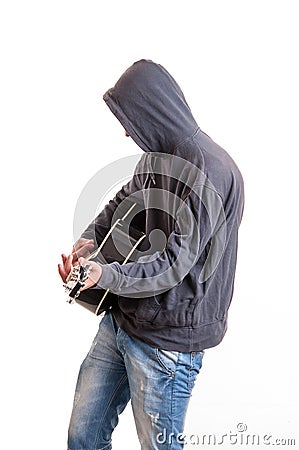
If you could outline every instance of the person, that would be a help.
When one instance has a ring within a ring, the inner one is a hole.
[[[115,300],[100,322],[98,332],[87,355],[80,368],[68,433],[68,450],[112,449],[112,432],[117,425],[119,416],[130,400],[140,445],[143,450],[180,449],[185,445],[184,423],[191,394],[206,350],[219,344],[225,335],[229,307],[232,299],[237,257],[238,231],[242,216],[244,203],[244,189],[242,175],[232,158],[199,127],[178,84],[164,67],[150,60],[144,59],[136,62],[124,72],[113,88],[104,95],[105,102],[124,128],[126,133],[144,151],[131,179],[116,195],[87,228],[76,243],[70,255],[63,255],[58,271],[64,282],[74,264],[86,265],[89,252],[100,245],[115,219],[123,214],[122,206],[129,199],[139,206],[131,222],[147,235],[135,259],[122,264],[116,261],[100,263],[89,261],[91,272],[83,289],[108,289],[116,295]]]

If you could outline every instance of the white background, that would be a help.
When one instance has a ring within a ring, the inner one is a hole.
[[[298,21],[296,1],[190,1],[161,0],[141,1],[12,1],[1,3],[0,18],[1,48],[1,307],[1,407],[2,411],[0,445],[2,449],[61,450],[66,449],[66,434],[78,369],[98,328],[98,319],[80,307],[68,305],[56,271],[61,252],[68,252],[72,245],[73,213],[82,188],[98,169],[121,157],[141,152],[131,140],[124,137],[123,129],[102,101],[102,94],[112,86],[127,67],[140,58],[149,58],[164,65],[180,84],[201,128],[232,155],[243,173],[246,187],[246,207],[240,233],[239,257],[234,299],[231,306],[228,332],[222,344],[206,352],[204,363],[189,409],[186,427],[186,435],[214,433],[220,442],[221,434],[237,432],[237,423],[247,424],[247,434],[271,435],[275,438],[296,438],[296,446],[286,448],[299,448],[298,421],[298,212],[298,167],[296,161],[298,149]],[[115,433],[114,450],[132,450],[139,448],[129,405]],[[219,448],[245,448],[244,444],[228,444]],[[207,446],[190,445],[186,448],[212,448]]]

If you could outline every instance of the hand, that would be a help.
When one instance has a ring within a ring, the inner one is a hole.
[[[90,254],[89,250],[93,249],[95,247],[94,243],[95,242],[91,239],[80,238],[74,245],[72,251],[73,261],[73,265],[79,261],[77,260],[81,257],[86,257]]]
[[[102,274],[102,269],[101,265],[98,264],[93,261],[89,261],[81,257],[80,259],[79,257],[79,263],[81,266],[90,265],[90,270],[89,277],[86,279],[84,287],[80,289],[82,291],[91,287],[97,284]]]
[[[78,259],[83,256],[85,257],[89,255],[89,251],[94,247],[94,242],[95,241],[83,238],[81,238],[74,244],[71,255],[66,256],[65,254],[62,254],[62,264],[58,264],[58,270],[63,282],[65,283],[68,276],[72,268],[72,265],[78,264]]]
[[[62,259],[62,264],[58,264],[58,271],[63,282],[65,283],[68,276],[72,269],[73,256],[72,254],[67,256],[64,254],[61,255]]]

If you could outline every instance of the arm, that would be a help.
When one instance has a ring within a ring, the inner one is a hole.
[[[200,268],[207,271],[208,267],[204,267],[206,260],[206,250],[215,231],[221,229],[223,222],[221,198],[214,192],[211,197],[219,210],[216,220],[211,222],[209,207],[195,194],[189,195],[179,208],[176,218],[176,225],[169,237],[164,250],[153,255],[139,258],[136,262],[132,262],[122,265],[116,263],[101,265],[100,272],[95,268],[97,275],[94,280],[99,288],[108,289],[115,293],[130,297],[149,297],[167,291],[182,281],[196,263],[201,259]]]

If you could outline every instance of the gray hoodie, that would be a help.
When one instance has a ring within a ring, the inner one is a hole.
[[[145,152],[136,167],[133,177],[116,195],[81,236],[95,239],[99,245],[114,221],[123,215],[128,203],[133,201],[138,205],[131,222],[134,226],[145,232],[147,237],[132,261],[122,265],[117,262],[103,264],[103,272],[97,287],[109,290],[117,295],[111,310],[119,326],[129,335],[166,350],[179,351],[199,351],[218,345],[226,332],[228,310],[232,299],[237,255],[238,229],[242,218],[244,199],[243,181],[240,171],[228,153],[199,128],[179,86],[169,73],[160,65],[148,60],[140,60],[132,65],[121,77],[113,88],[104,95],[104,100],[134,141]]]

